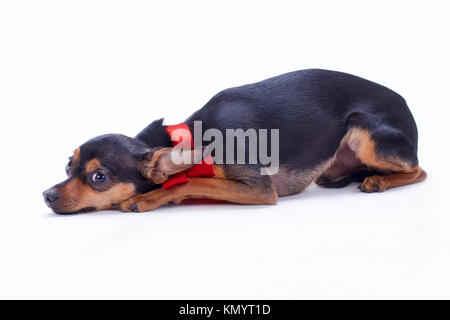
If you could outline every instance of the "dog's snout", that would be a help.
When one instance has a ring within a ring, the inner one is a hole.
[[[44,199],[47,204],[50,204],[56,201],[59,197],[58,191],[53,188],[50,189],[46,190],[43,194]]]

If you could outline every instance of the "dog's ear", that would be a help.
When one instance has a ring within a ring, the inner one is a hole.
[[[163,118],[158,120],[154,121],[139,133],[135,138],[135,139],[143,142],[147,145],[151,147],[164,146],[171,146],[172,144],[171,139],[167,133],[165,126],[163,124]]]
[[[171,148],[162,148],[157,150],[153,149],[153,150],[142,155],[142,160],[139,168],[141,175],[157,184],[160,184],[166,181],[170,175],[190,169],[195,163],[201,162],[202,150]]]

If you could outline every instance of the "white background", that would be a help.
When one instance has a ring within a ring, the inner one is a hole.
[[[0,83],[1,131],[0,186],[1,202],[0,225],[0,298],[358,298],[450,298],[450,211],[448,206],[449,116],[449,1],[154,1],[5,1],[0,1]],[[49,211],[42,199],[42,191],[65,178],[64,167],[72,150],[93,136],[111,132],[134,135],[154,119],[165,116],[168,124],[180,123],[221,89],[257,81],[286,72],[311,67],[339,70],[355,74],[391,87],[407,99],[419,127],[419,159],[430,177],[425,182],[377,194],[362,194],[353,185],[339,190],[322,189],[314,185],[302,194],[282,199],[277,206],[201,205],[172,206],[141,214],[108,211],[70,216],[58,216]]]

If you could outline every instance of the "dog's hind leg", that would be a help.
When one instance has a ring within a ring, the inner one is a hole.
[[[419,166],[415,166],[406,172],[402,173],[397,173],[386,175],[375,175],[366,177],[360,186],[360,190],[366,193],[383,191],[390,188],[416,183],[425,180],[427,176],[426,172],[421,168]]]
[[[348,136],[347,134],[341,142],[340,146],[334,156],[330,165],[325,172],[318,177],[315,182],[322,187],[331,188],[341,188],[346,186],[352,182],[357,181],[362,182],[365,176],[369,174],[365,165],[357,158],[355,153],[348,145]]]
[[[365,177],[360,186],[361,192],[377,192],[386,190],[392,188],[415,183],[425,180],[427,174],[422,168],[418,166],[416,152],[407,140],[402,133],[393,128],[387,126],[383,126],[372,132],[366,129],[353,128],[349,131],[348,144],[362,163],[376,171],[377,173]]]
[[[355,127],[350,128],[344,137],[331,165],[315,182],[321,186],[331,188],[338,188],[343,187],[352,182],[361,182],[360,189],[364,192],[378,192],[391,188],[423,181],[426,177],[426,173],[418,166],[416,152],[401,132],[393,128],[383,125],[372,131],[371,130]]]
[[[366,129],[357,128],[353,128],[349,131],[347,144],[353,150],[360,161],[369,168],[377,172],[364,178],[360,186],[361,192],[379,192],[392,188],[415,183],[425,180],[427,174],[422,168],[418,166],[416,152],[402,133],[391,127],[383,126],[374,131],[370,131]]]

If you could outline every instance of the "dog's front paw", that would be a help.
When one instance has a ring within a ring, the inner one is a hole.
[[[130,199],[125,201],[120,204],[119,209],[123,212],[141,212],[137,203],[132,198]]]
[[[140,212],[149,211],[157,208],[167,203],[170,199],[167,192],[161,188],[150,192],[145,194],[136,195],[125,201],[120,204],[120,210],[124,212]]]
[[[366,177],[359,187],[359,189],[363,192],[369,193],[376,192],[382,192],[386,190],[385,182],[382,176],[368,176],[370,177]]]

